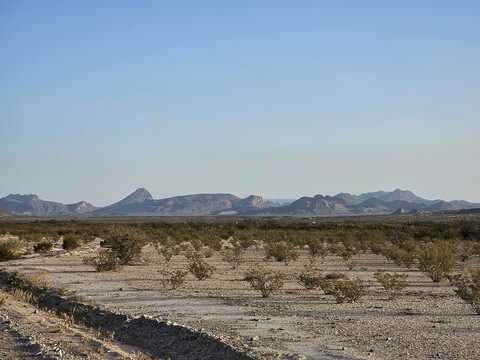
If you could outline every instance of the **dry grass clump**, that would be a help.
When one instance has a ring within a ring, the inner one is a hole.
[[[16,289],[18,288],[11,290],[11,294],[14,299],[21,302],[33,304],[34,302],[34,298],[33,294],[29,291],[21,289]]]
[[[455,288],[454,290],[457,296],[464,300],[466,303],[470,304],[476,313],[476,314],[480,315],[480,269],[469,272],[464,273],[459,275],[451,276],[449,279],[451,283]]]
[[[406,274],[394,273],[390,273],[378,271],[373,274],[375,278],[382,286],[388,295],[389,299],[393,299],[398,293],[408,286],[407,277],[409,276]]]
[[[0,308],[6,305],[7,299],[7,295],[0,295]]]
[[[442,240],[429,243],[420,251],[418,259],[420,271],[424,272],[431,278],[433,282],[439,282],[443,279],[454,269],[457,259],[455,245],[448,241]]]
[[[283,262],[287,265],[291,261],[293,261],[297,259],[299,255],[294,246],[291,242],[283,241],[278,242],[271,242],[265,245],[265,259],[268,260],[273,259],[278,262]]]
[[[245,275],[244,280],[248,282],[254,290],[256,290],[260,292],[263,298],[269,297],[273,292],[282,288],[284,284],[284,276],[280,272],[276,272],[268,270],[262,267],[256,267],[248,270]]]
[[[39,273],[35,274],[26,274],[21,276],[23,280],[24,280],[29,284],[32,286],[42,289],[46,289],[50,288],[54,285],[53,284],[50,277],[47,274],[43,273]]]
[[[0,261],[6,261],[16,259],[26,252],[25,244],[22,240],[15,238],[9,238],[7,239],[0,240]]]
[[[209,264],[203,260],[198,258],[191,260],[188,264],[188,270],[199,280],[204,280],[211,277],[214,271],[215,271],[215,267]]]

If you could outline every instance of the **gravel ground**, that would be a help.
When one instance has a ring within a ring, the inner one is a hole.
[[[277,358],[279,351],[285,358],[332,359],[480,359],[480,316],[474,314],[471,308],[456,297],[447,283],[434,284],[421,273],[396,267],[378,256],[367,254],[354,258],[356,265],[353,271],[348,271],[340,259],[331,256],[317,266],[323,271],[339,271],[361,278],[369,283],[369,294],[356,304],[336,304],[332,297],[324,295],[321,291],[307,291],[300,288],[294,278],[308,261],[305,253],[298,260],[286,266],[280,263],[269,263],[269,267],[283,272],[290,278],[280,292],[267,299],[262,299],[241,280],[245,269],[261,261],[262,251],[251,249],[240,269],[231,270],[218,254],[207,260],[218,269],[212,279],[198,281],[189,275],[185,288],[173,291],[165,291],[160,284],[160,264],[153,251],[145,249],[144,256],[146,264],[125,267],[120,271],[112,273],[97,273],[90,267],[82,264],[81,257],[95,250],[98,241],[78,251],[47,257],[36,256],[8,263],[4,267],[8,270],[45,273],[58,285],[74,291],[109,309],[135,315],[144,314],[197,328],[253,349],[262,354],[262,359]],[[390,302],[373,280],[372,273],[379,269],[407,272],[410,285],[399,297]],[[187,262],[183,256],[175,256],[171,267],[180,268]]]

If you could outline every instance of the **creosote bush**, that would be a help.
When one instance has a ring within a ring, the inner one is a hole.
[[[252,268],[247,271],[243,280],[246,281],[250,284],[253,289],[259,291],[264,298],[269,297],[273,292],[282,288],[284,283],[284,277],[281,273],[267,270],[262,267],[255,267],[257,268]]]
[[[327,295],[333,295],[334,293],[334,285],[336,281],[346,279],[345,275],[341,273],[329,273],[327,274],[318,278],[319,286],[323,292]]]
[[[375,279],[379,282],[387,293],[388,293],[389,299],[393,299],[396,295],[408,285],[407,278],[407,274],[393,273],[381,272],[379,271],[374,274]]]
[[[44,240],[43,240],[35,244],[33,247],[34,252],[39,253],[43,253],[51,251],[54,245],[54,243],[52,240],[48,239]]]
[[[332,283],[332,295],[334,296],[337,303],[353,303],[358,301],[361,297],[365,295],[366,291],[365,285],[363,283],[358,277],[354,279],[345,279],[337,280]]]
[[[420,252],[418,257],[419,265],[419,269],[424,272],[435,282],[439,282],[443,279],[454,269],[457,260],[455,246],[450,242],[443,240],[437,241],[427,244]]]
[[[243,254],[243,250],[239,243],[235,243],[233,247],[228,249],[225,249],[222,254],[222,257],[224,261],[228,262],[233,270],[239,267],[241,263]]]
[[[73,250],[79,247],[81,244],[80,238],[74,235],[66,235],[63,237],[62,248],[65,250]]]
[[[475,271],[467,272],[462,274],[449,277],[450,282],[455,289],[454,290],[457,295],[467,303],[471,305],[476,314],[480,315],[480,269],[476,269]]]
[[[298,275],[297,280],[298,284],[299,284],[305,288],[305,289],[310,290],[318,288],[321,285],[322,281],[322,277],[311,270],[306,270],[304,271]]]
[[[101,243],[101,246],[112,251],[112,253],[117,257],[119,265],[125,265],[132,264],[140,256],[142,249],[145,244],[145,234],[128,229],[118,228],[114,227],[111,231],[110,235]]]
[[[267,260],[274,259],[279,262],[283,262],[287,265],[290,261],[294,261],[298,258],[298,254],[293,244],[289,242],[283,241],[278,242],[272,242],[268,243],[265,247],[265,259]]]
[[[118,257],[116,253],[110,249],[100,249],[95,255],[83,258],[83,264],[94,266],[96,270],[101,272],[106,271],[113,271],[119,269],[121,265]]]
[[[188,273],[188,271],[184,270],[176,269],[178,270],[167,270],[165,269],[161,271],[162,277],[161,281],[164,288],[174,290],[181,287],[185,282],[185,278]]]
[[[191,260],[188,265],[188,270],[199,280],[204,280],[211,277],[214,271],[215,271],[215,267],[209,264],[203,260],[201,259],[194,259],[196,260]]]

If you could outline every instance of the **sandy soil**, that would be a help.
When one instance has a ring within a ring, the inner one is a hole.
[[[153,251],[145,250],[145,263],[126,267],[115,273],[99,273],[82,263],[81,258],[95,250],[98,242],[71,253],[58,252],[55,256],[36,256],[3,264],[5,269],[25,272],[46,273],[55,283],[90,299],[108,309],[135,315],[147,314],[154,317],[204,329],[208,332],[254,349],[265,359],[275,358],[280,351],[286,358],[337,359],[480,359],[480,316],[476,315],[469,306],[456,297],[447,283],[434,284],[421,273],[396,267],[378,256],[368,254],[355,257],[356,267],[350,272],[339,258],[329,257],[317,266],[323,271],[339,271],[362,278],[369,284],[369,294],[356,304],[336,304],[333,298],[317,290],[309,291],[302,289],[294,278],[308,261],[306,252],[298,260],[288,265],[270,262],[268,266],[285,273],[289,279],[283,289],[268,299],[263,299],[242,280],[244,270],[262,261],[263,251],[250,249],[240,269],[232,270],[217,253],[207,261],[217,268],[213,278],[199,281],[189,274],[185,288],[173,291],[163,290],[160,280],[161,261]],[[380,269],[406,272],[411,286],[393,301],[389,301],[372,277],[373,272]],[[181,255],[173,258],[172,268],[183,268],[187,260]],[[478,258],[472,261],[477,266]]]

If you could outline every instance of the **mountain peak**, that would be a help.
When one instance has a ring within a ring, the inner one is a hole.
[[[153,200],[153,198],[150,192],[145,188],[142,187],[137,189],[132,193],[118,203],[127,204],[143,202],[147,200]]]

